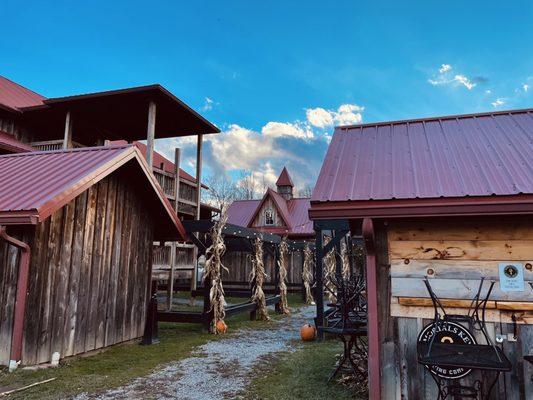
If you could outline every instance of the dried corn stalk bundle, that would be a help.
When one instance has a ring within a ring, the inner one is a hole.
[[[336,302],[336,291],[331,283],[331,278],[335,277],[336,270],[335,249],[331,249],[323,258],[324,268],[324,288],[330,302]],[[324,247],[332,240],[327,236],[324,241]]]
[[[251,300],[256,303],[257,309],[256,311],[258,319],[268,321],[269,319],[265,295],[262,288],[267,275],[265,271],[263,260],[263,242],[261,237],[258,237],[254,242],[254,253],[251,260],[252,262],[252,269],[250,275],[250,283],[254,284]]]
[[[311,284],[313,280],[313,275],[312,271],[314,262],[314,254],[311,250],[308,242],[305,246],[303,253],[304,253],[304,259],[302,273],[302,280],[304,285],[305,293],[305,301],[308,305],[313,303],[313,298],[311,292]]]
[[[342,270],[342,275],[344,280],[345,279],[346,280],[350,278],[350,267],[348,249],[346,242],[342,242],[341,247]]]
[[[290,310],[288,306],[287,295],[287,284],[286,286],[287,274],[286,259],[288,251],[288,245],[285,236],[280,243],[279,248],[279,257],[278,261],[279,273],[279,282],[280,296],[281,296],[279,312],[286,315],[290,314]]]
[[[203,280],[210,279],[211,283],[210,296],[210,312],[213,311],[213,319],[211,332],[217,333],[216,325],[218,321],[223,321],[225,317],[225,301],[221,275],[222,269],[228,271],[226,267],[222,264],[222,257],[226,250],[226,248],[222,234],[227,218],[226,214],[223,212],[219,220],[215,222],[209,234],[213,243],[206,251],[206,260]]]

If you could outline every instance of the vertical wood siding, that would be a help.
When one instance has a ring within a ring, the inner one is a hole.
[[[391,310],[381,309],[382,314],[394,316],[394,347],[388,354],[395,354],[397,372],[387,368],[391,366],[391,358],[382,360],[386,380],[391,384],[395,381],[387,375],[397,375],[396,390],[387,391],[387,398],[398,398],[400,391],[402,399],[436,398],[436,386],[428,371],[417,363],[416,342],[418,334],[424,326],[431,322],[432,308],[422,305],[422,299],[428,296],[423,286],[418,285],[429,269],[433,272],[432,283],[438,295],[444,293],[456,307],[452,312],[461,312],[461,303],[454,300],[471,299],[471,286],[476,289],[481,275],[488,279],[498,279],[498,265],[500,261],[515,260],[524,264],[533,261],[533,221],[528,217],[517,218],[505,218],[416,221],[390,222],[388,229],[388,248],[381,248],[382,254],[389,253],[390,274],[392,283],[389,293]],[[513,371],[502,375],[492,394],[492,399],[533,399],[533,366],[523,360],[523,356],[533,352],[533,314],[530,310],[533,302],[530,286],[526,284],[525,292],[501,292],[496,281],[491,311],[487,313],[489,335],[494,339],[496,334],[513,335],[512,313],[518,316],[517,341],[505,340],[501,346],[513,365]],[[479,372],[474,372],[460,382],[471,385],[479,376]],[[525,280],[532,280],[532,272],[525,270]],[[499,304],[517,308],[513,310],[501,309]],[[477,334],[478,341],[483,344],[483,339]]]
[[[23,364],[36,364],[50,361],[52,353],[59,352],[62,358],[137,338],[143,334],[153,239],[153,224],[146,206],[125,178],[114,174],[90,188],[32,230],[32,237],[29,241],[32,247],[29,289],[23,347]],[[18,270],[18,252],[2,242],[0,246],[0,299],[3,306],[0,311],[0,363],[8,363],[14,300]]]
[[[223,271],[223,280],[227,281],[248,282],[251,269],[250,253],[234,251],[225,254],[223,260],[224,265],[229,271]],[[288,266],[287,271],[287,282],[289,283],[302,284],[302,278],[303,256],[300,250],[296,252],[292,252],[287,258],[287,262]],[[268,254],[265,270],[268,276],[266,282],[274,282],[275,279],[273,258]]]

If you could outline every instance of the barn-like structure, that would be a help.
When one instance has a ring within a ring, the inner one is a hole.
[[[510,399],[533,399],[533,366],[529,361],[533,353],[533,165],[533,109],[518,110],[336,127],[311,200],[310,216],[317,231],[317,281],[320,282],[323,267],[322,236],[324,231],[350,231],[352,236],[362,235],[365,242],[368,310],[369,378],[370,399],[436,399],[468,393],[472,398]],[[324,307],[320,292],[317,296],[317,326],[325,326]]]
[[[141,154],[133,145],[24,153],[0,156],[0,223],[2,227],[0,289],[3,307],[0,319],[1,335],[0,363],[15,363],[32,364],[50,361],[55,352],[62,358],[138,338],[143,334],[148,299],[150,294],[152,246],[153,240],[185,240],[184,229]]]
[[[268,187],[261,199],[245,200],[234,201],[229,207],[227,212],[228,218],[228,223],[262,232],[284,236],[299,246],[291,251],[288,260],[288,271],[287,280],[291,289],[299,289],[302,284],[302,273],[303,257],[302,250],[305,243],[314,243],[314,230],[308,215],[310,199],[305,197],[299,197],[294,195],[295,190],[293,181],[286,167],[284,166],[276,182],[276,190]],[[228,252],[226,256],[226,264],[232,268],[224,275],[225,280],[232,282],[247,282],[251,267],[249,258],[242,252]],[[268,276],[274,279],[274,269],[273,260],[267,256],[266,264]]]
[[[172,276],[183,247],[189,253],[193,244],[185,243],[187,236],[179,219],[208,218],[213,210],[200,204],[203,135],[220,132],[217,128],[159,84],[65,97],[47,98],[0,75],[0,296],[3,308],[0,314],[0,362],[14,368],[18,363],[31,364],[48,362],[56,351],[62,358],[137,338],[142,334],[145,324],[155,244],[170,243],[171,263],[166,272]],[[176,148],[174,164],[154,151],[154,140],[189,135],[197,136],[196,178],[180,170],[180,151]],[[155,259],[161,251],[155,250]]]

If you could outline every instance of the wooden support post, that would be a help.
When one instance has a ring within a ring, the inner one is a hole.
[[[203,135],[199,133],[197,141],[197,149],[196,172],[197,189],[196,198],[196,212],[195,219],[198,220],[200,219],[201,190],[202,159]],[[197,271],[198,263],[196,263],[193,270],[192,274],[191,285],[191,292],[196,290],[197,282]],[[199,233],[192,233],[196,235]],[[195,258],[197,261],[198,259],[196,256]]]
[[[206,278],[204,281],[203,301],[204,301],[203,307],[204,323],[204,328],[209,332],[211,332],[212,326],[212,322],[214,315],[213,310],[211,310],[210,298],[210,294],[212,283],[210,278]]]
[[[169,274],[169,281],[167,285],[167,308],[170,312],[172,308],[173,299],[174,285],[174,273],[176,261],[176,255],[177,249],[176,242],[171,242],[170,246],[169,267],[170,267]]]
[[[158,337],[157,305],[157,281],[151,281],[151,294],[150,299],[148,305],[148,310],[147,314],[146,319],[145,329],[141,345],[149,345],[154,344],[159,342]]]
[[[201,191],[201,185],[202,166],[202,155],[203,139],[203,135],[199,133],[197,141],[197,147],[196,178],[197,182],[196,205],[196,220],[200,220]]]
[[[319,340],[323,340],[323,332],[319,328],[324,327],[324,305],[323,301],[324,297],[323,278],[323,235],[322,228],[316,231],[315,266],[315,292],[314,294],[316,306],[316,316],[315,323],[317,330],[317,337]]]
[[[278,263],[279,253],[279,244],[275,244],[274,246],[273,259],[274,264],[273,266],[274,270],[275,288],[275,295],[279,295],[281,294],[280,287],[280,272]],[[275,304],[275,311],[278,313],[282,312],[281,311],[281,297],[279,301]]]
[[[365,245],[366,255],[367,291],[368,313],[367,319],[368,339],[368,366],[369,398],[374,399],[381,399],[380,351],[379,319],[378,312],[378,300],[377,267],[375,248],[375,237],[373,221],[369,218],[364,218],[362,226],[362,232]]]
[[[151,172],[153,169],[153,162],[154,142],[155,138],[156,116],[156,103],[150,100],[148,108],[148,114],[147,137],[147,141],[146,160],[149,166]]]
[[[63,149],[68,149],[72,147],[72,119],[70,111],[66,111],[65,121],[64,134],[63,145]]]
[[[178,215],[179,211],[179,207],[180,185],[180,179],[179,174],[180,166],[181,152],[180,148],[175,148],[174,174],[175,183],[174,186],[175,209],[175,210]]]
[[[171,245],[170,268],[169,273],[169,282],[167,286],[167,307],[170,312],[173,300],[174,288],[174,282],[175,278],[174,274],[177,261],[177,247],[176,242],[172,242]],[[180,179],[179,175],[180,161],[180,149],[176,147],[175,151],[174,174],[174,188],[175,208],[176,214],[178,214],[179,206],[179,193]]]

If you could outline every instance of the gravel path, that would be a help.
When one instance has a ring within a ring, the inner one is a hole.
[[[238,398],[238,396],[248,384],[253,368],[265,363],[267,358],[275,353],[295,350],[291,341],[299,338],[299,330],[302,325],[311,321],[314,315],[315,307],[306,307],[279,321],[272,321],[272,328],[255,330],[246,328],[238,330],[235,334],[223,339],[209,342],[197,348],[191,357],[177,362],[168,364],[149,376],[138,378],[128,385],[98,395],[84,394],[77,396],[75,400],[100,399],[169,399],[192,400],[231,399]]]

